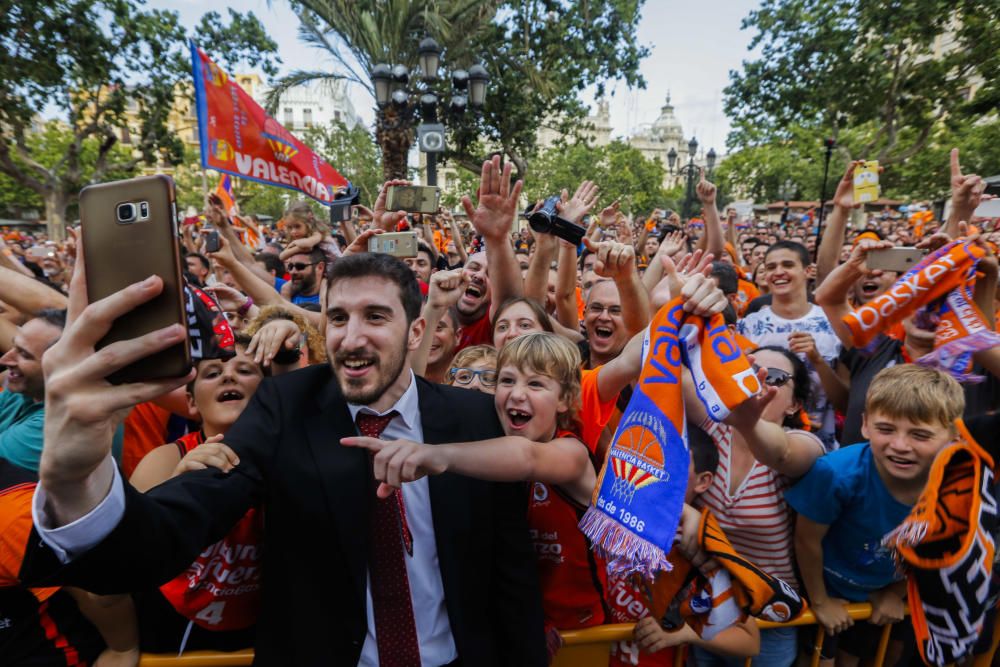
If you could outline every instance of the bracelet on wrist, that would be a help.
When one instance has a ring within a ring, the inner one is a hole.
[[[250,309],[254,304],[252,297],[248,295],[246,301],[242,305],[237,308],[237,314],[242,317],[245,316]]]

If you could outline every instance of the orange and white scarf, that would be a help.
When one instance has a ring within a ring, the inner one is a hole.
[[[975,352],[1000,344],[1000,336],[991,330],[973,298],[976,266],[985,254],[985,249],[969,240],[957,240],[930,254],[905,274],[886,292],[844,316],[843,320],[851,331],[854,345],[860,348],[867,346],[876,336],[914,314],[927,324],[936,327],[934,350],[916,361],[922,364],[937,367],[964,381],[978,379],[969,374],[972,356]]]

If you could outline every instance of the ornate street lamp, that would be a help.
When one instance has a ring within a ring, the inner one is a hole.
[[[428,36],[421,40],[418,47],[418,71],[410,72],[405,65],[376,64],[371,73],[379,116],[379,126],[383,129],[409,128],[418,117],[421,121],[417,128],[418,147],[427,155],[427,185],[436,185],[436,172],[437,154],[445,150],[445,125],[439,121],[441,100],[435,92],[434,84],[443,78],[447,81],[448,75],[441,72],[443,50],[436,40]],[[466,70],[460,69],[451,72],[452,94],[443,115],[453,117],[463,114],[468,107],[480,111],[485,103],[489,73],[480,63]]]

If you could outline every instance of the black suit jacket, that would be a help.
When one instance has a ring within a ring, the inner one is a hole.
[[[356,665],[366,636],[366,592],[368,515],[375,494],[366,450],[342,447],[338,438],[357,433],[344,398],[325,364],[264,381],[225,441],[240,455],[240,465],[227,475],[213,469],[183,474],[142,495],[126,484],[126,511],[121,523],[100,545],[62,568],[51,551],[34,534],[21,578],[36,584],[61,582],[100,593],[127,592],[163,583],[187,567],[204,547],[220,539],[251,505],[264,504],[265,528],[262,594],[255,665]],[[428,480],[446,607],[459,656],[465,665],[543,665],[547,663],[539,585],[525,517],[527,494],[523,485],[491,483],[445,473]],[[490,396],[417,380],[424,439],[429,443],[484,439],[502,434]]]

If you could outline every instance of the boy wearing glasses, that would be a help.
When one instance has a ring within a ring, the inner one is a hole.
[[[829,636],[839,634],[836,642],[824,642],[824,658],[831,661],[839,649],[838,663],[857,664],[858,658],[873,654],[880,633],[872,627],[902,620],[905,582],[897,571],[891,550],[882,545],[883,537],[903,522],[925,487],[934,457],[956,437],[954,422],[962,415],[965,401],[962,389],[955,379],[941,371],[914,364],[901,364],[883,370],[875,377],[867,391],[862,431],[869,442],[833,452],[817,459],[807,474],[784,495],[790,506],[798,513],[795,538],[796,557],[812,609]],[[869,602],[874,606],[870,621],[855,626],[843,607],[845,602]]]
[[[468,347],[457,355],[452,366],[447,373],[446,378],[448,384],[493,395],[496,389],[497,377],[496,362],[498,357],[494,347],[486,345]]]

